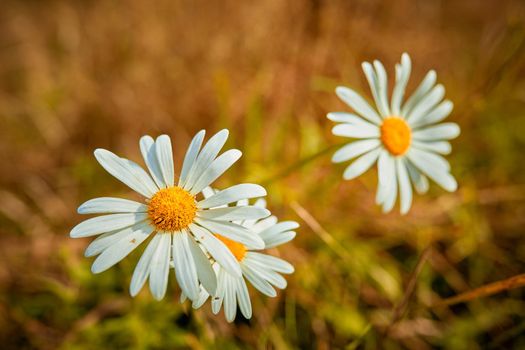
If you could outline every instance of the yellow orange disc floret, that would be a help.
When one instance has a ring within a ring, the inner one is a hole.
[[[386,149],[392,154],[396,156],[402,155],[408,150],[411,143],[411,130],[409,126],[405,120],[398,117],[387,117],[383,122],[380,128],[381,134],[381,140]]]
[[[160,231],[177,231],[188,227],[193,221],[195,217],[197,209],[195,198],[188,191],[176,186],[162,189],[155,194],[150,200],[148,206],[148,215],[153,225]]]
[[[246,254],[247,250],[245,246],[241,243],[235,241],[221,235],[217,234],[215,234],[216,237],[225,244],[238,261],[242,261],[244,258]]]

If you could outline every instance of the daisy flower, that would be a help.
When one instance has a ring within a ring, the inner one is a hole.
[[[226,151],[218,156],[228,137],[228,130],[222,130],[216,134],[201,148],[205,133],[203,129],[193,138],[185,156],[177,184],[175,178],[171,141],[167,135],[159,136],[155,141],[150,135],[140,138],[140,149],[149,173],[135,163],[103,149],[95,150],[94,155],[104,169],[143,197],[142,202],[110,197],[95,198],[83,203],[78,209],[79,214],[106,214],[83,221],[71,230],[70,236],[74,238],[88,237],[99,235],[86,249],[85,256],[89,257],[98,255],[91,268],[93,273],[101,273],[116,264],[147,239],[151,238],[134,271],[130,286],[130,294],[135,297],[148,279],[151,292],[156,299],[162,299],[166,291],[171,260],[173,259],[176,279],[182,290],[190,299],[198,299],[201,284],[209,293],[214,294],[217,286],[216,276],[211,266],[210,257],[233,276],[241,276],[241,266],[226,244],[210,232],[220,232],[231,241],[253,249],[265,248],[264,240],[246,228],[231,221],[260,219],[271,215],[267,209],[253,206],[216,208],[243,199],[265,196],[266,192],[263,187],[253,184],[239,184],[220,191],[207,198],[198,198],[198,194],[206,187],[212,183],[240,158],[241,152],[235,149]]]
[[[399,192],[401,214],[409,212],[412,201],[412,184],[418,193],[425,193],[428,189],[428,177],[447,191],[454,192],[457,187],[456,181],[450,173],[450,164],[441,156],[451,153],[451,144],[447,141],[459,136],[460,130],[456,123],[439,123],[449,115],[453,108],[452,102],[443,99],[445,90],[441,84],[436,84],[436,74],[434,70],[429,71],[415,92],[403,104],[403,98],[411,70],[411,60],[407,53],[403,53],[400,64],[395,67],[396,79],[392,95],[389,102],[387,90],[387,75],[382,63],[376,60],[372,64],[364,62],[362,67],[370,86],[375,104],[375,109],[356,92],[346,87],[337,87],[336,95],[354,110],[356,114],[340,112],[328,113],[327,118],[338,123],[331,131],[334,135],[357,139],[336,151],[332,158],[333,163],[343,162],[359,157],[344,170],[344,179],[349,180],[361,175],[377,162],[378,172],[378,184],[376,203],[382,206],[383,212],[388,212],[393,208]]]
[[[214,264],[214,270],[217,276],[218,283],[217,290],[211,301],[213,314],[218,314],[223,304],[227,322],[232,322],[235,318],[238,306],[244,317],[248,319],[252,317],[252,307],[245,278],[260,292],[270,297],[275,297],[277,293],[274,287],[281,289],[286,288],[287,282],[280,274],[290,274],[294,272],[294,267],[285,260],[259,252],[260,249],[248,247],[223,235],[221,230],[214,235],[225,244],[235,257],[241,266],[243,277],[233,275],[219,264]],[[265,242],[265,248],[272,248],[291,241],[297,235],[293,230],[299,227],[298,223],[291,221],[279,222],[274,215],[261,220],[250,220],[238,221],[239,224],[253,232]],[[206,289],[201,287],[199,298],[192,301],[192,305],[195,309],[200,308],[210,296]],[[260,198],[253,206],[261,208],[266,208],[266,202]],[[244,208],[248,204],[245,200],[237,202],[237,208]],[[185,301],[185,295],[181,294],[181,302]]]

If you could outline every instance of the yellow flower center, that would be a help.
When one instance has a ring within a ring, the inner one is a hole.
[[[193,221],[196,215],[197,208],[195,198],[189,192],[179,187],[175,186],[168,188],[162,189],[155,194],[150,200],[148,206],[148,215],[151,221],[158,230],[163,231],[177,231],[188,227]]]
[[[394,117],[389,117],[384,120],[380,128],[381,134],[381,140],[386,149],[392,154],[396,156],[403,155],[408,149],[411,143],[411,130],[409,126],[405,120],[398,117],[392,116]]]
[[[222,236],[218,234],[214,234],[219,240],[223,242],[232,253],[238,261],[242,261],[245,256],[247,250],[245,246],[242,244],[238,242],[232,240],[226,237]]]

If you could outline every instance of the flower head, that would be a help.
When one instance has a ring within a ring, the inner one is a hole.
[[[371,64],[365,61],[362,66],[371,89],[375,104],[375,109],[353,90],[345,87],[337,87],[336,94],[357,113],[333,112],[326,116],[331,120],[338,123],[332,130],[334,135],[357,139],[339,149],[331,158],[334,163],[344,162],[359,157],[345,169],[343,177],[348,180],[352,179],[362,174],[377,162],[378,168],[378,186],[376,201],[386,213],[393,208],[399,191],[401,213],[408,213],[412,202],[412,183],[418,193],[425,193],[428,189],[428,177],[448,191],[455,191],[458,185],[450,172],[450,164],[441,156],[451,153],[451,144],[447,141],[458,136],[461,131],[456,123],[439,123],[449,115],[453,107],[449,100],[442,101],[444,94],[444,88],[441,84],[436,85],[436,73],[431,69],[414,93],[403,104],[403,99],[411,68],[411,61],[407,53],[402,55],[401,63],[396,65],[396,82],[389,102],[387,90],[387,75],[382,63],[376,60]]]
[[[227,322],[232,322],[235,318],[238,307],[245,318],[252,318],[252,308],[246,280],[262,293],[272,298],[277,295],[275,288],[284,289],[288,285],[282,274],[289,274],[294,272],[293,266],[285,260],[263,253],[258,249],[251,248],[222,236],[216,232],[217,237],[226,244],[228,248],[236,258],[242,269],[242,276],[235,276],[218,264],[213,265],[218,281],[217,290],[211,301],[213,314],[217,314],[223,305]],[[294,221],[279,222],[275,216],[259,220],[244,220],[237,222],[251,231],[265,242],[265,248],[272,248],[291,241],[297,235],[293,230],[300,226]],[[193,301],[192,306],[199,309],[211,295],[205,289],[201,287],[199,298]],[[254,207],[265,208],[267,203],[262,199],[258,199]],[[247,208],[247,201],[238,201],[237,208]],[[185,301],[185,296],[181,295],[181,301]]]
[[[149,173],[132,161],[120,157],[107,150],[99,149],[95,150],[95,157],[108,172],[144,197],[143,203],[119,198],[105,197],[88,200],[77,209],[80,214],[106,214],[83,221],[71,230],[70,236],[74,238],[98,236],[86,249],[85,256],[97,256],[92,266],[92,273],[99,273],[116,264],[147,239],[151,238],[134,271],[130,287],[130,294],[135,297],[148,279],[151,292],[157,300],[164,297],[167,287],[170,263],[173,259],[176,278],[184,294],[195,301],[199,296],[201,285],[212,295],[216,292],[217,282],[210,258],[233,276],[242,276],[241,267],[225,240],[253,249],[264,249],[264,240],[234,220],[256,220],[269,216],[269,211],[263,208],[250,206],[240,209],[226,206],[230,203],[267,195],[263,187],[253,184],[239,184],[217,192],[207,198],[199,198],[201,191],[212,183],[240,158],[241,151],[233,149],[218,155],[228,138],[228,130],[223,130],[215,134],[203,147],[204,131],[197,132],[187,151],[177,184],[175,178],[171,141],[167,135],[160,136],[155,140],[149,136],[140,138],[140,148]],[[221,232],[223,239],[219,238],[211,232]]]

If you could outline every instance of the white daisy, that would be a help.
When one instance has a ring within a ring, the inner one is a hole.
[[[350,180],[367,171],[377,160],[378,168],[378,184],[376,203],[382,206],[384,212],[390,211],[395,204],[398,191],[400,195],[400,211],[404,214],[410,210],[412,199],[411,182],[419,193],[425,193],[428,189],[428,177],[448,191],[453,192],[457,187],[456,181],[450,173],[450,164],[441,156],[451,153],[451,144],[447,141],[458,136],[461,131],[456,123],[443,123],[435,125],[445,119],[453,109],[453,104],[448,100],[442,101],[445,90],[441,84],[436,84],[436,73],[431,69],[414,93],[402,104],[403,98],[411,70],[411,62],[408,54],[403,53],[400,64],[395,64],[396,80],[390,102],[387,93],[387,75],[382,63],[376,60],[371,64],[365,61],[362,66],[370,86],[376,107],[372,107],[356,92],[346,87],[338,87],[335,92],[343,101],[356,111],[357,115],[343,112],[334,112],[327,115],[330,120],[340,123],[332,129],[333,135],[359,139],[340,148],[331,158],[334,163],[344,162],[358,157],[344,172],[343,178]]]
[[[277,294],[274,288],[285,289],[288,282],[279,274],[290,274],[294,272],[294,267],[285,260],[259,252],[255,249],[248,247],[241,243],[233,241],[219,232],[214,234],[219,239],[224,242],[239,262],[244,278],[232,274],[217,264],[213,265],[218,281],[217,292],[212,298],[212,310],[214,314],[218,314],[223,304],[227,322],[232,322],[235,318],[237,311],[237,305],[245,318],[249,319],[252,315],[252,308],[245,278],[258,290],[269,297],[275,297]],[[266,248],[272,248],[290,241],[297,235],[293,230],[299,227],[298,223],[291,221],[279,222],[274,215],[261,220],[245,220],[238,223],[258,235],[265,243]],[[196,309],[201,307],[206,301],[210,295],[205,289],[201,287],[199,299],[193,300],[192,306]],[[256,207],[265,208],[266,204],[264,200],[260,199],[255,203]],[[238,208],[246,207],[248,201],[241,201],[236,204]],[[185,295],[181,294],[181,302],[185,301]]]
[[[229,150],[218,156],[228,137],[228,130],[222,130],[216,134],[201,148],[205,133],[203,129],[193,138],[186,154],[177,185],[175,179],[171,141],[167,135],[159,136],[155,141],[149,135],[140,138],[140,148],[150,175],[135,163],[103,149],[97,149],[94,153],[97,160],[109,173],[144,197],[144,203],[123,199],[106,197],[89,200],[78,208],[79,214],[108,214],[83,221],[71,230],[70,236],[76,238],[100,235],[87,248],[85,253],[87,257],[98,255],[92,266],[92,273],[99,273],[115,265],[149,237],[153,236],[134,270],[130,286],[130,295],[136,296],[148,278],[151,292],[156,299],[162,299],[166,292],[170,262],[173,258],[176,278],[183,292],[191,299],[199,298],[200,282],[208,292],[215,294],[217,280],[208,257],[212,257],[223,269],[235,276],[241,276],[241,268],[235,257],[223,242],[210,232],[220,232],[229,239],[252,249],[264,249],[264,240],[232,220],[260,219],[271,215],[267,209],[253,206],[214,208],[244,199],[265,196],[266,192],[263,187],[253,184],[239,184],[220,191],[207,198],[197,199],[197,195],[215,180],[240,158],[241,152],[235,149]]]

